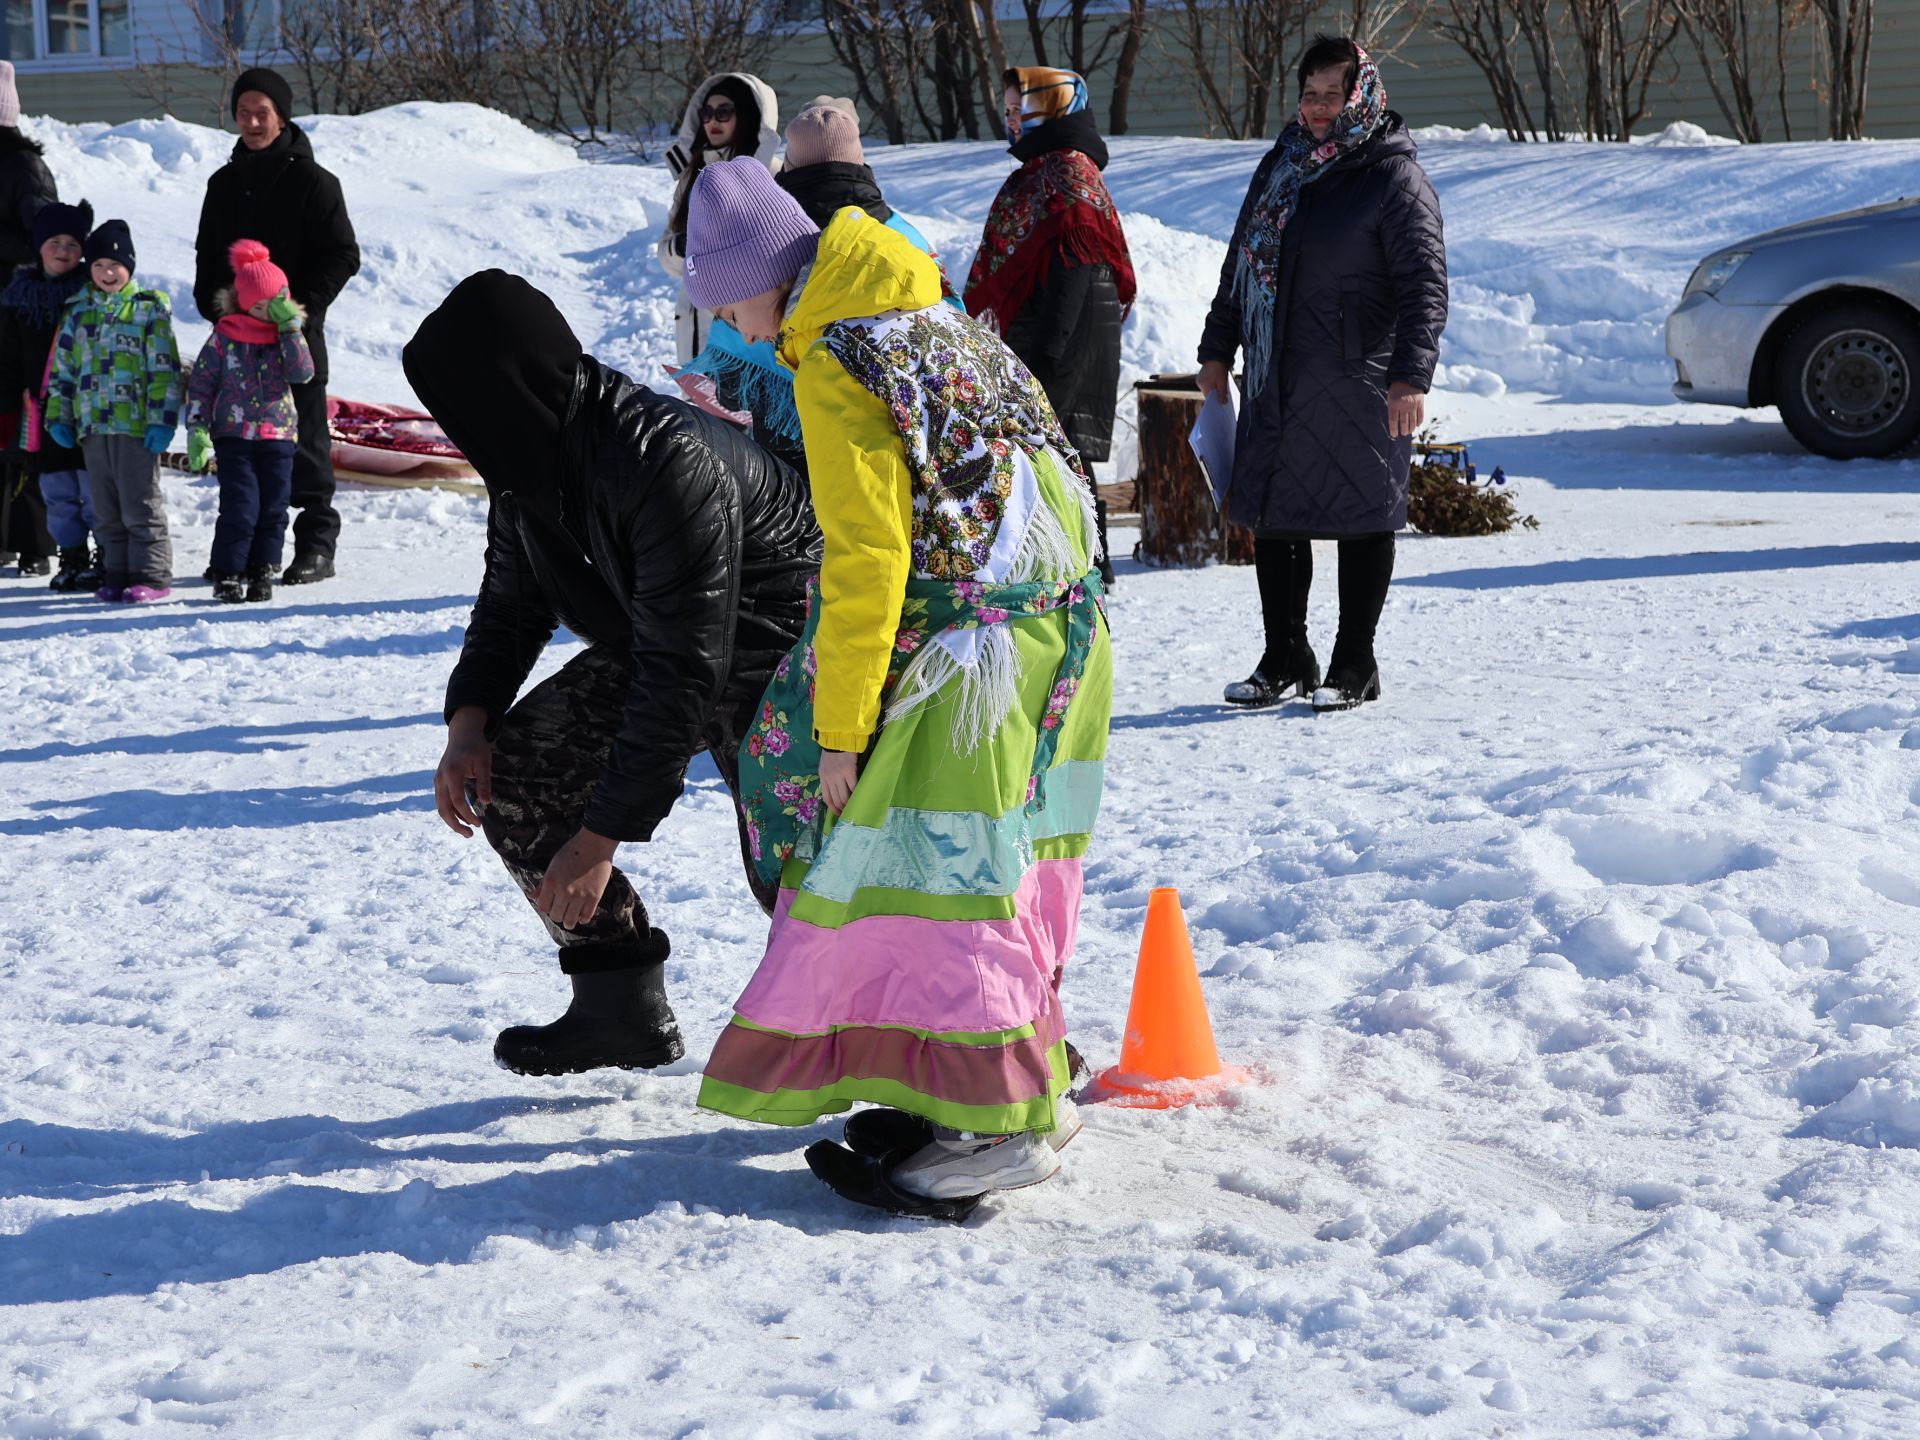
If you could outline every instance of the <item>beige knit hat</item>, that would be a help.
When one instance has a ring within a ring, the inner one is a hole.
[[[785,165],[795,169],[823,162],[865,164],[857,111],[852,100],[842,97],[820,96],[809,102],[790,122],[786,132]]]

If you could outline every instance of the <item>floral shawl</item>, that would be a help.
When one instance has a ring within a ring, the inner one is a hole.
[[[1049,272],[1056,255],[1076,265],[1104,263],[1113,269],[1123,310],[1130,309],[1136,294],[1135,274],[1116,207],[1094,160],[1080,150],[1062,147],[1034,156],[1006,179],[993,202],[964,293],[967,310],[1005,334]]]
[[[1324,141],[1317,141],[1299,114],[1282,131],[1275,144],[1264,190],[1253,204],[1240,229],[1233,288],[1241,311],[1241,338],[1247,357],[1246,376],[1247,394],[1260,394],[1270,371],[1274,333],[1273,313],[1281,258],[1283,232],[1297,206],[1303,187],[1327,174],[1339,160],[1376,136],[1386,119],[1386,92],[1376,67],[1365,51],[1361,49],[1354,86]]]
[[[822,750],[812,736],[816,665],[814,643],[821,611],[817,579],[809,583],[807,623],[796,645],[780,662],[739,753],[739,787],[752,859],[762,881],[773,883],[787,858],[812,861],[824,841],[827,818],[818,777]],[[1045,779],[1053,763],[1064,718],[1082,680],[1098,626],[1101,584],[1097,570],[1079,578],[993,584],[910,579],[883,692],[892,691],[915,654],[927,644],[963,631],[976,631],[1064,608],[1069,616],[1066,648],[1038,728],[1038,738],[1027,790],[1029,814],[1045,809]]]

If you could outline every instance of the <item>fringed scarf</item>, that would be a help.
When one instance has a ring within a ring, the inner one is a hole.
[[[1094,160],[1078,149],[1062,148],[1035,155],[1007,178],[993,202],[963,296],[968,312],[1004,334],[1048,275],[1056,255],[1073,265],[1107,264],[1113,270],[1123,311],[1130,310],[1136,291],[1135,273],[1117,210]]]
[[[681,369],[713,378],[720,403],[729,409],[750,413],[754,438],[765,447],[779,452],[802,447],[802,432],[793,392],[795,375],[778,360],[772,341],[748,345],[736,328],[717,317],[709,331],[706,348]]]
[[[1299,113],[1282,131],[1275,144],[1263,193],[1246,220],[1236,258],[1234,294],[1240,306],[1242,343],[1246,354],[1247,394],[1260,394],[1271,371],[1274,330],[1273,316],[1284,230],[1296,209],[1303,187],[1327,174],[1340,160],[1377,135],[1387,118],[1385,89],[1375,65],[1362,49],[1354,84],[1345,104],[1323,141],[1317,141]]]

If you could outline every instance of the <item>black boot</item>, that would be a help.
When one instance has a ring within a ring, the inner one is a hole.
[[[281,583],[288,585],[300,585],[332,578],[336,575],[334,559],[331,553],[297,553],[281,574]]]
[[[74,547],[63,547],[59,554],[59,567],[48,585],[54,592],[67,593],[85,588],[90,590],[95,582],[90,569],[90,552],[85,545]]]
[[[1320,669],[1307,637],[1307,610],[1313,574],[1311,542],[1303,540],[1255,538],[1255,565],[1266,644],[1261,660],[1247,679],[1226,686],[1224,697],[1228,703],[1254,709],[1270,706],[1296,696],[1309,697],[1320,682]]]
[[[53,573],[53,566],[50,557],[43,555],[23,556],[19,559],[17,573],[20,578],[29,578],[47,576]]]
[[[497,1064],[522,1075],[561,1075],[606,1068],[653,1068],[682,1058],[683,1042],[664,990],[664,961],[670,949],[665,932],[654,927],[645,941],[571,946],[560,951],[562,964],[573,985],[573,998],[564,1015],[545,1026],[513,1026],[500,1033],[493,1048]]]
[[[1394,535],[1384,534],[1340,541],[1340,625],[1324,684],[1312,695],[1315,712],[1347,710],[1378,699],[1381,693],[1379,669],[1374,650],[1375,635],[1391,580],[1395,554]]]
[[[246,599],[246,577],[240,574],[216,572],[213,577],[213,598],[220,603],[240,603]]]
[[[244,599],[248,602],[263,602],[273,599],[275,572],[271,566],[257,566],[249,571]]]

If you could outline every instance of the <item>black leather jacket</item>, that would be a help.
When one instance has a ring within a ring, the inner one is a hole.
[[[617,647],[632,665],[633,683],[604,773],[581,822],[594,832],[624,841],[648,839],[679,796],[688,762],[706,747],[729,779],[735,774],[735,752],[776,665],[797,640],[804,623],[806,582],[819,568],[823,545],[804,480],[733,427],[642,386],[588,356],[580,360],[563,430],[558,486],[495,493],[490,506],[485,576],[446,697],[446,716],[465,705],[482,706],[494,732],[559,622],[595,646]]]

